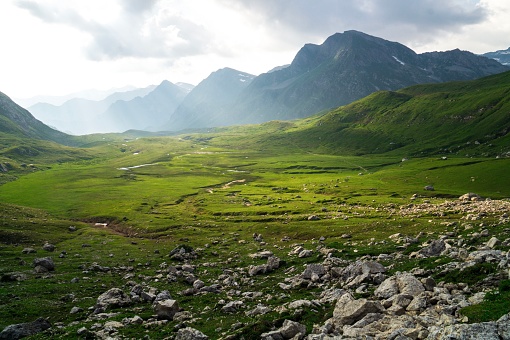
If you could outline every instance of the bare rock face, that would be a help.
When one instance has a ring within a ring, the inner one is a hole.
[[[356,300],[349,294],[344,294],[337,302],[333,314],[333,322],[336,327],[341,327],[345,325],[351,325],[360,320],[368,314],[371,313],[383,313],[385,310],[379,301],[372,301],[365,299],[360,299]]]
[[[50,328],[51,324],[44,318],[40,318],[35,321],[27,323],[17,324],[7,326],[0,334],[0,339],[5,340],[15,340],[34,335],[43,331]]]
[[[158,319],[161,320],[172,320],[174,316],[179,310],[178,302],[176,300],[168,299],[169,300],[156,301],[153,305],[154,311],[156,314]]]

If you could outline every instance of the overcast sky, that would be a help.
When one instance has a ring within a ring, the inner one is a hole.
[[[159,83],[163,80],[196,84],[219,68],[230,67],[257,75],[276,66],[290,63],[297,52],[306,43],[320,44],[333,33],[354,29],[385,39],[402,43],[418,52],[451,50],[457,48],[478,53],[505,49],[510,46],[510,1],[504,0],[246,0],[0,0],[0,91],[14,98],[23,98],[39,95],[61,95],[93,88],[102,90],[129,85],[140,87]]]

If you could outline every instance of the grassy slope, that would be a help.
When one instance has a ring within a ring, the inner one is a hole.
[[[437,234],[452,230],[441,222],[460,222],[455,214],[443,217],[424,215],[411,219],[388,215],[386,208],[391,205],[407,205],[412,194],[436,203],[472,191],[491,198],[510,197],[509,159],[456,156],[444,160],[437,157],[412,158],[402,163],[402,155],[429,149],[427,133],[416,130],[424,139],[417,144],[398,144],[400,150],[378,155],[353,156],[327,154],[333,152],[365,153],[377,146],[383,151],[388,129],[404,118],[409,122],[418,120],[411,109],[421,112],[437,99],[438,86],[444,86],[443,93],[458,87],[457,99],[449,110],[438,104],[427,112],[434,115],[438,107],[450,117],[455,107],[466,106],[465,112],[471,112],[480,105],[493,117],[507,108],[505,100],[500,100],[492,107],[486,106],[491,90],[475,96],[478,90],[491,84],[490,77],[479,82],[415,87],[398,93],[384,92],[322,116],[315,116],[299,122],[270,122],[261,125],[219,129],[210,134],[191,134],[179,137],[152,137],[124,140],[124,136],[88,136],[88,149],[74,149],[36,141],[11,138],[6,144],[30,146],[28,154],[18,147],[4,147],[2,157],[11,161],[19,171],[0,190],[1,227],[0,275],[19,271],[29,278],[19,283],[0,281],[0,328],[12,323],[30,321],[40,316],[49,316],[52,322],[83,320],[84,314],[71,315],[68,310],[76,305],[86,309],[93,305],[96,297],[110,287],[118,287],[124,273],[83,273],[83,268],[96,261],[105,266],[135,266],[137,275],[156,275],[160,264],[170,261],[166,255],[175,245],[185,242],[197,248],[218,241],[211,249],[205,248],[200,262],[223,262],[219,268],[201,267],[199,276],[210,283],[218,277],[222,267],[242,267],[260,263],[245,256],[262,248],[250,239],[253,233],[262,233],[274,252],[288,262],[269,280],[257,276],[253,287],[276,297],[264,302],[274,306],[299,298],[316,298],[313,291],[292,292],[291,296],[279,298],[273,284],[288,268],[319,259],[295,259],[287,256],[290,244],[279,241],[285,235],[313,250],[315,239],[325,235],[329,246],[337,248],[346,259],[364,254],[391,253],[399,245],[388,243],[377,248],[367,242],[387,240],[389,235],[400,232],[412,236],[423,230]],[[239,320],[246,324],[246,332],[270,327],[272,323],[245,317],[243,313],[227,316],[214,310],[192,325],[213,336],[219,324],[225,330]],[[33,274],[30,265],[33,258],[47,255],[40,248],[44,240],[56,244],[58,251],[67,250],[69,257],[57,260],[57,271],[53,277],[42,279]],[[170,291],[185,309],[197,315],[220,298],[209,295],[196,299],[181,296],[176,293],[188,287],[183,281],[170,284],[162,280],[149,284]],[[453,146],[476,138],[454,123],[450,126]],[[152,314],[150,306],[137,306],[135,310],[123,311],[118,319],[139,313],[146,319]],[[501,75],[493,89],[501,98],[507,75]],[[126,336],[139,337],[146,330],[129,327],[123,331]],[[490,127],[492,123],[479,117],[469,120],[477,127]],[[154,336],[169,336],[172,326],[151,330]],[[433,151],[441,147],[445,137],[436,132]],[[491,141],[500,148],[508,147],[508,140],[503,137]],[[20,255],[25,246],[37,247],[38,254]],[[393,135],[407,138],[409,128],[401,128]],[[93,222],[110,222],[109,228],[96,228]],[[480,153],[491,148],[482,144],[472,149]],[[37,163],[37,168],[21,168],[20,163]],[[356,116],[369,108],[379,114]],[[320,216],[320,221],[311,222],[306,219],[313,214]],[[339,236],[348,232],[354,237],[347,242]],[[76,225],[79,232],[69,233],[68,225]],[[68,284],[74,276],[81,279],[78,285]],[[76,294],[74,301],[64,299],[69,292]],[[410,268],[413,264],[399,263],[396,268]],[[152,164],[124,171],[118,168]],[[433,185],[436,191],[424,191],[424,185]],[[71,327],[71,333],[58,335],[71,338],[76,330]],[[471,95],[461,93],[462,86],[470,90]],[[506,122],[503,117],[498,126],[504,129]],[[379,133],[368,134],[376,125]],[[303,317],[310,327],[314,320]],[[278,318],[273,312],[266,321]],[[345,127],[349,120],[357,125]]]

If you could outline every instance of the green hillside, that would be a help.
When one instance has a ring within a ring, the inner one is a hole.
[[[307,152],[357,155],[386,153],[403,156],[452,155],[473,156],[506,156],[510,149],[510,71],[473,81],[419,85],[396,91],[381,91],[348,105],[301,120],[283,122],[275,121],[257,125],[218,129],[209,138],[219,145],[227,144],[235,148],[249,148],[285,150],[287,152]]]

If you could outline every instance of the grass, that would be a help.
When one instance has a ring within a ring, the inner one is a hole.
[[[223,333],[252,338],[281,324],[286,317],[301,322],[309,329],[331,316],[333,305],[323,305],[319,310],[305,309],[300,312],[271,313],[253,319],[244,313],[261,303],[274,308],[298,299],[317,299],[318,289],[281,290],[276,284],[289,276],[286,271],[298,274],[307,263],[322,261],[317,249],[320,244],[333,249],[333,255],[348,260],[402,251],[407,255],[421,248],[423,242],[450,233],[465,239],[468,247],[477,247],[489,238],[471,238],[471,233],[486,228],[503,239],[508,236],[507,225],[500,225],[500,215],[490,214],[475,222],[466,221],[460,211],[448,211],[443,214],[426,210],[412,215],[402,215],[402,210],[423,204],[439,204],[468,192],[495,199],[507,199],[510,195],[509,158],[495,158],[508,148],[510,137],[498,134],[482,139],[495,124],[508,125],[495,113],[507,110],[506,87],[485,84],[486,79],[477,84],[460,83],[433,87],[416,87],[399,92],[380,93],[348,107],[294,122],[271,122],[260,125],[213,129],[208,133],[202,132],[178,136],[100,135],[84,137],[78,141],[84,148],[63,147],[53,143],[0,136],[0,162],[9,168],[0,175],[0,328],[46,316],[54,324],[61,323],[68,327],[52,329],[51,338],[73,338],[81,325],[90,328],[96,321],[85,321],[98,296],[112,286],[129,292],[129,280],[169,291],[195,319],[186,321],[213,338]],[[226,270],[240,278],[248,266],[265,262],[248,256],[262,250],[271,250],[284,261],[281,268],[266,276],[255,276],[221,292],[193,297],[181,296],[180,292],[190,287],[183,277],[168,281],[168,266],[179,266],[168,255],[178,244],[194,248],[199,253],[195,275],[210,285]],[[482,304],[462,310],[471,320],[493,320],[507,311],[508,285],[504,281]],[[464,270],[438,274],[435,280],[479,286],[488,274],[499,273],[492,264],[479,264]],[[385,263],[391,273],[419,268],[430,270],[452,262],[447,256],[427,259],[398,259]],[[219,302],[238,299],[235,290],[262,292],[261,296],[250,301],[236,314],[222,314]],[[475,125],[484,135],[472,135],[465,126],[455,132],[450,121],[457,109],[463,116],[483,108]],[[114,320],[140,315],[146,320],[153,316],[150,303],[138,303],[120,310]],[[31,265],[34,257],[53,256],[57,270],[50,275],[35,274]],[[171,335],[178,321],[149,329],[151,337],[163,338]],[[301,259],[287,255],[297,244],[314,251],[313,257]],[[129,326],[119,331],[123,336],[135,338],[145,335],[147,331],[139,326]],[[436,103],[435,121],[418,124],[431,103]],[[395,234],[412,238],[419,236],[418,243],[406,245],[388,237]],[[480,93],[462,94],[467,86],[489,86]],[[56,253],[48,253],[41,248],[46,241],[57,245]],[[95,263],[111,269],[104,273],[89,269]],[[264,244],[253,241],[253,233],[263,234]],[[83,308],[84,312],[75,314],[68,313],[74,305]],[[438,114],[447,123],[435,130]],[[22,254],[25,247],[36,248],[37,254]],[[389,137],[388,130],[396,123],[403,124]],[[428,131],[437,131],[436,136],[425,136]],[[445,131],[453,134],[447,144]],[[506,75],[495,79],[500,86]],[[434,191],[424,190],[425,186],[434,186]],[[47,333],[32,338],[48,338]],[[237,331],[231,328],[240,321]]]

